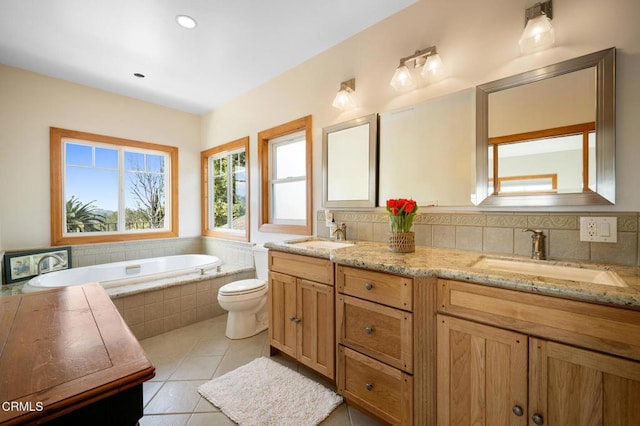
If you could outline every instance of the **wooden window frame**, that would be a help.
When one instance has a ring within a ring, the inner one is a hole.
[[[248,136],[206,150],[201,152],[201,227],[203,236],[207,236],[231,240],[246,241],[250,241],[250,161],[249,152],[250,144]],[[233,230],[224,231],[219,228],[209,228],[208,223],[210,198],[209,189],[209,157],[226,152],[234,151],[244,148],[245,152],[246,175],[247,183],[246,208],[246,228],[244,232]]]
[[[50,127],[50,179],[51,237],[51,242],[53,246],[127,241],[149,239],[172,238],[178,237],[179,233],[178,182],[178,148],[176,147],[78,131]],[[65,207],[64,192],[64,172],[63,141],[66,138],[98,143],[157,151],[167,154],[170,159],[170,178],[167,189],[169,200],[168,207],[171,211],[168,230],[83,235],[79,234],[71,236],[64,234],[64,216],[63,211]]]
[[[303,117],[258,133],[258,154],[260,179],[259,204],[260,208],[259,219],[259,230],[263,232],[286,233],[300,235],[312,235],[313,223],[313,198],[312,183],[313,179],[312,172],[312,115]],[[306,216],[304,225],[275,224],[270,222],[270,208],[271,204],[269,158],[270,154],[269,141],[279,137],[294,133],[305,131],[306,203]]]

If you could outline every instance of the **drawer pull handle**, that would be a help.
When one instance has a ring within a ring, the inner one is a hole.
[[[371,283],[366,283],[365,286],[364,286],[366,290],[372,290],[373,286],[373,284]]]
[[[524,413],[524,412],[521,406],[516,405],[512,407],[512,411],[515,415],[519,417],[523,415]]]
[[[544,424],[544,420],[542,416],[539,414],[534,414],[532,417],[533,422],[537,425],[542,425]]]
[[[301,319],[294,317],[290,317],[289,320],[295,322],[296,324],[301,322]]]
[[[370,326],[368,326],[364,328],[364,331],[368,334],[372,334],[373,332],[373,328]]]
[[[367,383],[365,386],[368,391],[372,391],[373,387],[373,384]]]

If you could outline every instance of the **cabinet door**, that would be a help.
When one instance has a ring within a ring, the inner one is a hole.
[[[537,414],[536,423],[530,424],[561,425],[618,425],[623,426],[640,424],[640,363],[540,339],[530,338],[530,418]]]
[[[334,301],[334,287],[301,279],[298,279],[298,289],[297,297],[298,313],[297,317],[302,320],[298,328],[298,345],[299,361],[322,374],[330,379],[334,379],[335,375]]]
[[[269,304],[269,331],[270,345],[288,355],[295,358],[297,348],[296,344],[297,338],[297,323],[300,322],[297,316],[296,299],[296,278],[291,276],[270,271],[269,276],[268,302]]]
[[[437,377],[437,425],[527,425],[527,373],[528,343],[526,335],[447,316],[437,315],[438,362]]]

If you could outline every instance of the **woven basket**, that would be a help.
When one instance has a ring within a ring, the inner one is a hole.
[[[415,236],[414,232],[401,233],[397,233],[389,232],[389,251],[397,253],[408,253],[415,252]]]

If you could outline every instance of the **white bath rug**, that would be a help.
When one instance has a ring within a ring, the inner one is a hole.
[[[216,406],[232,420],[242,426],[260,425],[289,426],[315,426],[327,417],[342,401],[342,397],[323,386],[304,376],[265,357],[261,357],[224,375],[207,382],[198,388],[200,394]]]

